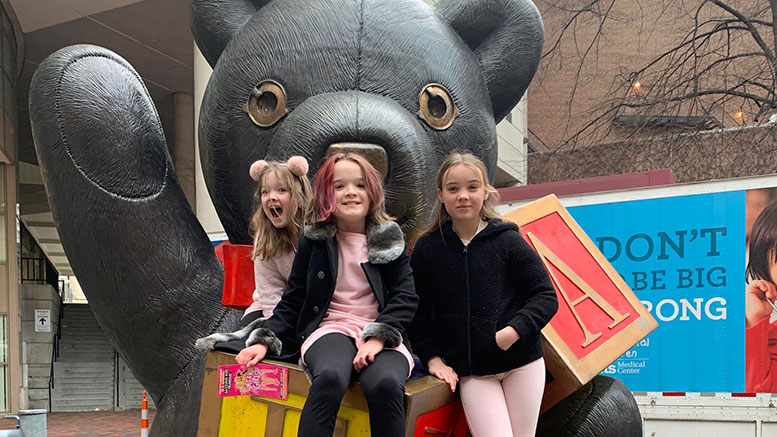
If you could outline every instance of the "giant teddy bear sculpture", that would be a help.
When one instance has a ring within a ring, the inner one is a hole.
[[[453,149],[469,149],[485,161],[492,176],[496,167],[497,146],[495,126],[519,102],[537,67],[543,43],[543,27],[537,10],[529,0],[442,0],[435,8],[417,0],[191,0],[191,25],[197,44],[213,69],[199,115],[200,150],[206,182],[230,242],[251,244],[248,228],[254,186],[246,170],[253,160],[305,156],[316,170],[330,146],[345,143],[368,148],[386,163],[386,195],[388,209],[409,236],[418,235],[436,195],[432,176],[444,156]],[[83,45],[63,48],[47,58],[35,72],[30,91],[30,113],[36,147],[57,228],[65,251],[101,326],[155,402],[158,410],[152,429],[153,435],[191,435],[196,433],[204,358],[193,346],[197,338],[235,328],[239,314],[220,305],[223,272],[208,239],[186,201],[171,165],[158,116],[139,75],[121,57],[101,47]],[[593,420],[608,429],[608,420]]]

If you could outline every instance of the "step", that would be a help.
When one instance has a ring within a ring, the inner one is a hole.
[[[99,374],[105,372],[109,372],[113,373],[114,369],[113,363],[107,362],[82,362],[90,364],[90,368],[80,368],[64,367],[57,364],[64,364],[62,363],[55,363],[54,374],[57,375],[61,375],[66,374],[76,376],[80,375],[82,376],[86,376],[94,374]],[[79,362],[75,363],[63,363],[66,364],[82,364]]]
[[[105,365],[105,363],[103,362],[95,363],[90,365],[89,363],[75,363],[64,366],[61,362],[57,362],[55,363],[54,364],[54,368],[60,367],[66,367],[74,369],[90,369],[99,366]]]
[[[79,327],[84,326],[91,327],[102,330],[102,327],[94,319],[90,320],[89,319],[77,320],[63,319],[60,330],[66,329],[72,327]]]
[[[87,352],[91,351],[103,353],[107,353],[112,355],[114,350],[112,346],[103,344],[97,344],[88,343],[84,344],[59,344],[59,353],[61,354],[64,352]]]
[[[91,346],[100,347],[112,348],[112,343],[105,339],[98,339],[86,337],[80,338],[82,339],[72,338],[68,339],[64,338],[59,343],[60,348],[65,347],[75,347],[83,345]]]
[[[65,304],[64,307],[64,311],[85,311],[92,312],[91,307],[87,304]]]
[[[95,334],[92,332],[85,332],[83,333],[67,333],[61,337],[58,341],[59,344],[77,344],[88,343],[110,345],[112,344],[104,334]]]
[[[63,325],[60,331],[60,336],[63,337],[67,335],[83,334],[100,335],[107,338],[103,330],[98,326],[94,326],[83,324],[71,324],[69,325]]]
[[[114,395],[113,389],[110,385],[106,387],[92,387],[79,391],[69,387],[56,388],[52,390],[52,400],[62,400],[85,401],[92,399],[113,399]]]
[[[72,356],[71,357],[65,356],[67,357],[61,357],[54,363],[56,364],[66,365],[71,364],[94,363],[99,363],[105,365],[109,365],[112,370],[114,363],[112,359],[100,359],[100,357],[91,356],[87,356],[80,358]],[[83,373],[92,372],[98,369],[91,369]]]
[[[68,351],[88,350],[92,350],[104,352],[104,351],[111,352],[113,351],[113,347],[107,344],[91,343],[74,344],[72,343],[65,343],[63,344],[59,344],[59,351],[62,352],[63,350]]]
[[[75,323],[68,325],[63,325],[60,331],[60,336],[64,337],[65,335],[84,334],[100,335],[104,337],[106,336],[102,328],[96,325],[92,325],[79,323]]]
[[[61,356],[57,359],[56,363],[68,364],[93,363],[100,363],[113,365],[113,359],[109,357],[103,360],[101,356],[86,356],[82,357],[72,356]]]
[[[79,373],[63,371],[64,372],[59,372],[55,371],[54,376],[56,382],[76,381],[87,382],[94,380],[108,378],[112,379],[114,374],[112,370],[100,370],[87,373]]]
[[[108,360],[112,361],[114,357],[114,353],[113,349],[93,348],[78,348],[74,349],[65,349],[67,350],[60,349],[58,361],[65,357],[70,357],[77,358],[92,355],[98,358],[94,361],[104,361]]]
[[[55,367],[54,373],[55,377],[59,376],[66,377],[64,376],[77,378],[78,377],[83,377],[98,376],[107,373],[113,374],[115,372],[112,365],[109,367],[95,367],[89,370],[83,369],[64,369]]]
[[[54,373],[54,381],[55,385],[74,384],[89,384],[94,381],[104,384],[106,380],[114,381],[114,376],[112,372],[98,372],[90,375],[82,374],[60,374]]]
[[[81,393],[73,392],[73,391],[57,393],[55,394],[53,390],[51,393],[51,401],[57,401],[57,403],[72,402],[78,402],[85,403],[89,402],[96,403],[106,403],[110,404],[113,403],[113,392],[107,393],[101,392]]]
[[[87,352],[91,351],[111,354],[112,355],[114,351],[113,347],[108,346],[99,344],[59,344],[59,350],[60,354],[63,352]]]
[[[106,387],[110,387],[114,385],[114,379],[110,376],[95,378],[88,380],[68,380],[65,378],[57,378],[55,375],[54,381],[54,389],[58,390],[63,389],[66,387],[75,387],[76,390],[80,390],[83,386],[85,391],[87,389],[103,389]]]
[[[114,350],[112,346],[101,344],[72,344],[60,344],[59,347],[60,354],[64,351],[68,352],[72,352],[93,351],[98,352],[107,353],[112,355]]]
[[[87,379],[85,378],[58,378],[56,374],[53,381],[55,388],[73,385],[79,387],[84,387],[89,386],[92,388],[96,388],[90,386],[105,387],[112,387],[115,381],[112,375],[107,374],[99,376]]]
[[[89,314],[66,314],[62,318],[62,324],[73,322],[94,324],[98,324],[97,319],[93,315]]]
[[[100,326],[92,326],[84,324],[72,324],[67,326],[63,326],[60,331],[60,337],[63,337],[73,335],[91,335],[103,337],[108,338]]]
[[[91,363],[87,362],[70,363],[54,362],[55,368],[63,369],[84,370],[89,370],[97,368],[102,368],[106,366],[113,368],[113,363],[108,364],[108,362],[101,360],[99,360]]]

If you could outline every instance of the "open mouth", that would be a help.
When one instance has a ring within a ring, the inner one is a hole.
[[[274,205],[269,207],[270,213],[272,218],[276,219],[280,218],[283,212],[283,210],[281,206],[277,205]]]

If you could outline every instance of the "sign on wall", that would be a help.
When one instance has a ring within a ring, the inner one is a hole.
[[[46,309],[35,309],[34,313],[35,319],[35,332],[51,332],[50,310]]]

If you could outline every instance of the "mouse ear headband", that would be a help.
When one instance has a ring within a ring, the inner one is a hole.
[[[301,156],[291,156],[285,164],[291,172],[293,174],[298,177],[302,177],[306,175],[309,168],[307,160]],[[258,160],[251,165],[249,173],[252,179],[258,182],[263,172],[269,163],[265,160]]]

